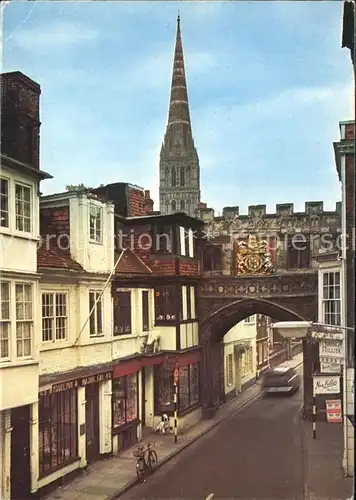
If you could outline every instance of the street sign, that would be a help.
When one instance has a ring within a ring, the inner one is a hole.
[[[342,422],[341,400],[327,400],[326,402],[327,422],[330,423],[338,423]]]
[[[319,345],[319,356],[321,357],[323,356],[333,358],[342,359],[343,357],[343,342],[340,340],[322,339],[324,340],[320,340]]]
[[[340,376],[329,375],[313,375],[313,395],[330,394],[340,394]]]
[[[174,381],[174,385],[178,385],[179,379],[179,369],[176,367],[174,370],[174,375],[173,373]]]

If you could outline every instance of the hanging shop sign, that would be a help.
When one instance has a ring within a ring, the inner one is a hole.
[[[325,357],[342,359],[343,357],[343,344],[342,340],[338,340],[324,339],[319,341],[319,356],[321,357],[325,356]]]
[[[337,358],[324,357],[320,357],[320,372],[322,373],[326,373],[331,374],[329,373],[341,374],[342,370],[342,368],[341,359]]]
[[[341,342],[344,338],[344,334],[342,331],[338,330],[326,330],[324,331],[313,331],[312,333],[312,337],[319,340],[341,340]]]
[[[340,376],[326,375],[313,375],[313,395],[334,394],[340,394]]]
[[[327,400],[326,402],[326,406],[327,422],[330,423],[338,423],[342,422],[342,417],[341,400]]]

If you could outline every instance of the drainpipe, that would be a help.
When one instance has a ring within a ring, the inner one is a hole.
[[[342,238],[341,261],[341,302],[342,306],[341,317],[341,325],[346,328],[347,324],[347,263],[346,258],[347,254],[346,250],[347,246],[346,235],[346,160],[345,155],[341,155],[341,165],[342,199],[342,211],[341,216]],[[344,476],[348,476],[348,425],[346,413],[347,409],[347,348],[348,330],[344,330],[343,355],[343,431],[344,443],[343,464]]]

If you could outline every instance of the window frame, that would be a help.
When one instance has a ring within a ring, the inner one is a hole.
[[[15,282],[15,322],[16,344],[16,359],[30,359],[33,355],[33,341],[34,319],[34,290],[33,283],[19,282]],[[17,301],[17,287],[22,286],[24,292],[24,287],[29,287],[31,296],[31,300]],[[19,304],[22,304],[23,310],[26,311],[26,304],[30,304],[29,310],[31,314],[31,318],[25,318],[19,319],[17,316],[17,312]],[[29,352],[28,354],[19,355],[19,346],[22,345],[23,352],[25,350],[25,346],[28,342]],[[27,324],[29,328],[29,337],[26,337],[24,328]],[[22,329],[21,336],[18,332]],[[17,328],[21,326],[21,328]]]
[[[311,251],[310,236],[308,235],[302,234],[299,236],[303,236],[303,240],[298,241],[295,237],[299,235],[293,234],[295,235],[287,235],[287,246],[286,265],[287,269],[293,270],[300,269],[309,269],[311,266]],[[293,243],[296,244],[301,244],[307,246],[304,250],[297,248],[293,247]]]
[[[103,243],[103,207],[99,205],[94,203],[90,203],[88,208],[89,222],[89,239],[90,243],[94,243],[101,244]],[[92,213],[93,209],[97,211],[97,215],[95,217]],[[92,228],[92,216],[94,224]],[[96,223],[99,219],[99,224]]]
[[[200,394],[201,389],[200,382],[200,364],[201,363],[197,362],[193,363],[180,367],[179,368],[179,372],[178,395],[178,414],[181,415],[186,413],[190,411],[198,405],[200,404],[201,395]],[[192,371],[193,367],[198,367],[198,400],[192,402]],[[182,407],[182,386],[181,382],[182,378],[182,370],[187,370],[187,388],[186,392],[188,395],[188,406]]]
[[[33,224],[34,220],[33,213],[34,198],[33,193],[33,186],[32,186],[20,181],[14,180],[14,198],[15,210],[14,214],[15,220],[15,232],[22,234],[32,234],[33,230]],[[29,201],[23,199],[17,198],[16,190],[19,186],[23,191],[28,189],[29,195]],[[25,220],[29,221],[29,230],[19,228],[18,221],[19,218],[21,218],[23,223],[23,227],[25,228]],[[27,203],[29,206],[29,216],[26,216],[24,212],[24,208]],[[22,206],[23,213],[22,214],[18,212],[18,206]]]
[[[11,186],[9,178],[2,175],[0,177],[0,227],[3,229],[10,229],[10,186]],[[2,192],[2,185],[3,181],[5,183],[7,192],[5,193]],[[4,224],[2,222],[5,217],[7,218],[7,224],[2,225]],[[6,209],[2,209],[3,202],[6,202]],[[4,217],[3,214],[7,214]]]
[[[12,323],[11,318],[12,320],[11,308],[12,304],[11,297],[11,281],[7,281],[3,280],[0,284],[1,293],[0,300],[0,362],[10,361],[12,352],[11,345],[11,340],[12,334],[11,329]],[[8,299],[4,300],[4,296],[2,288],[5,284],[8,290],[7,293]],[[7,308],[8,310],[8,318],[3,317],[4,304],[8,304]],[[8,346],[7,347],[7,355],[2,355],[4,345]],[[6,331],[6,336],[2,334]]]
[[[115,293],[114,300],[114,337],[132,334],[132,296],[131,291],[124,290],[120,290]],[[120,297],[123,299],[120,305]],[[120,313],[124,310],[124,314]]]
[[[95,303],[95,307],[93,311],[90,315],[89,322],[89,337],[94,338],[104,336],[103,321],[104,318],[103,303],[101,292],[96,290],[89,290],[88,302],[89,308],[89,313],[90,313]],[[100,302],[100,314],[101,332],[98,331],[98,306]],[[94,299],[91,305],[91,296],[94,295]],[[96,301],[99,295],[101,297],[96,304]],[[95,319],[93,324],[92,316]],[[94,327],[94,330],[91,328]]]
[[[172,254],[174,249],[175,242],[173,240],[173,236],[174,232],[172,226],[167,224],[159,225],[157,224],[152,227],[152,242],[153,240],[152,249],[152,253],[163,254]],[[165,235],[169,236],[167,242],[167,238],[161,238]]]
[[[203,251],[203,270],[209,272],[218,271],[222,271],[222,250],[220,245],[206,245]]]
[[[69,332],[69,296],[68,291],[64,291],[43,290],[41,293],[41,323],[42,343],[46,344],[50,343],[67,341]],[[45,339],[44,330],[44,320],[51,320],[51,338]],[[63,320],[64,326],[64,337],[61,338],[57,336],[57,320]],[[44,307],[52,307],[53,312],[53,316],[44,316]],[[58,306],[57,303],[57,296],[62,296],[65,298],[64,305]],[[57,307],[64,307],[66,315],[57,315]],[[48,304],[44,305],[44,297],[46,296],[51,297],[52,304]]]
[[[142,332],[146,332],[150,330],[150,295],[148,290],[142,290],[141,294],[142,314]]]
[[[177,319],[176,302],[176,296],[177,290],[175,285],[170,285],[166,286],[156,286],[154,289],[154,293],[155,321],[156,325],[168,323],[176,323]],[[159,308],[157,302],[157,298],[157,297],[166,296],[163,304],[162,311],[159,311],[160,307]],[[158,292],[161,295],[157,295]],[[162,312],[162,314],[158,313]]]
[[[78,459],[79,455],[78,414],[78,394],[77,387],[63,391],[41,395],[39,396],[39,409],[38,418],[39,424],[38,437],[39,441],[38,445],[39,451],[39,477],[46,476]],[[63,451],[67,436],[63,438],[66,434],[66,419],[62,417],[66,415],[65,410],[69,408],[70,417],[69,448],[70,453],[68,458],[63,460],[64,455]],[[45,455],[45,445],[44,445],[46,430],[48,435],[50,453]],[[50,459],[50,464],[49,468],[45,468],[47,461],[43,459],[49,455]],[[57,459],[57,463],[53,464],[53,457]],[[53,414],[56,418],[53,424]]]
[[[322,305],[322,313],[323,323],[337,326],[341,326],[341,317],[342,313],[341,308],[341,273],[339,270],[335,271],[326,271],[322,272]],[[326,312],[327,305],[331,306],[332,311]],[[330,283],[330,276],[333,276],[333,283]],[[338,295],[338,296],[331,297],[326,295]],[[332,321],[337,318],[337,323]],[[338,282],[336,282],[336,275],[338,278]],[[328,283],[325,282],[327,277]],[[327,289],[328,293],[326,294],[325,293]]]

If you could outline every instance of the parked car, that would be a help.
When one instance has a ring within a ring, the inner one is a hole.
[[[262,386],[265,394],[273,394],[280,393],[293,394],[299,389],[300,385],[300,378],[298,374],[294,368],[284,366],[280,366],[272,369],[267,372],[264,376],[262,382]]]

